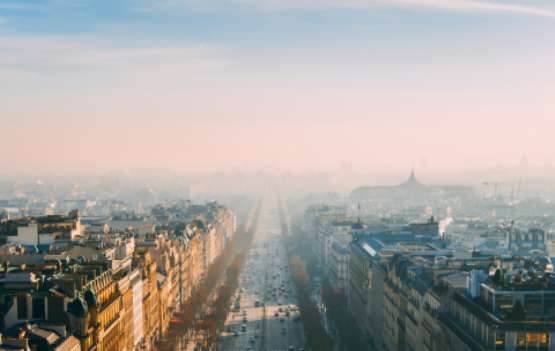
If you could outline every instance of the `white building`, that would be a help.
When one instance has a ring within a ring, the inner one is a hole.
[[[7,236],[7,243],[13,243],[23,245],[39,245],[39,240],[38,225],[35,223],[31,223],[25,226],[21,226],[17,227],[17,236]],[[46,235],[42,239],[46,241],[51,241]]]
[[[143,300],[143,293],[142,282],[139,271],[135,271],[136,277],[131,278],[133,293],[133,338],[135,346],[139,345],[144,339],[143,321],[143,312],[142,308]]]

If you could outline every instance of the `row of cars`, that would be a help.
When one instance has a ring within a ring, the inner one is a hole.
[[[300,318],[299,311],[295,304],[295,296],[290,275],[290,270],[287,264],[284,248],[281,237],[276,239],[268,246],[268,257],[269,261],[275,263],[270,265],[272,271],[267,275],[272,279],[267,279],[267,283],[265,287],[265,297],[267,304],[272,306],[273,316],[275,320],[279,320],[280,332],[284,338],[288,333],[288,329],[300,328],[300,326],[296,327],[294,323],[289,322],[299,322]],[[301,340],[296,340],[296,336],[290,334],[286,339],[293,343],[297,343]],[[293,345],[289,345],[287,350],[304,351],[304,347],[299,347],[295,348]]]
[[[291,279],[284,245],[279,231],[277,211],[267,212],[263,211],[257,232],[241,273],[237,293],[232,303],[232,311],[226,323],[226,331],[222,336],[219,350],[232,351],[255,351],[278,350],[304,351],[304,336],[298,310],[296,306],[296,298]]]

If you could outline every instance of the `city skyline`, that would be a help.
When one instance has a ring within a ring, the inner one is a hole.
[[[550,167],[555,163],[550,131],[554,130],[555,50],[549,39],[555,35],[555,6],[548,1],[466,1],[462,0],[322,1],[89,1],[40,0],[0,2],[0,120],[3,132],[0,141],[0,155],[5,162],[0,174],[107,172],[112,169],[145,168],[170,168],[180,170],[258,169],[271,166],[292,171],[330,170],[347,161],[363,172],[382,167],[403,175],[414,162],[432,172],[513,165],[526,155],[533,166]]]
[[[499,351],[555,351],[555,156],[555,0],[0,0],[0,350],[43,351]]]

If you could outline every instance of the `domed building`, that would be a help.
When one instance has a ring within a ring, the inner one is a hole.
[[[414,169],[412,169],[408,179],[397,185],[387,186],[364,186],[356,188],[351,192],[350,196],[353,200],[360,201],[394,201],[407,200],[417,202],[421,202],[435,198],[448,197],[469,197],[473,196],[474,192],[473,188],[469,186],[453,185],[425,185],[417,179]]]

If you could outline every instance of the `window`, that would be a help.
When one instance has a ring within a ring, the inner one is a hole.
[[[61,322],[64,321],[65,312],[64,306],[64,302],[63,298],[59,298],[50,296],[47,301],[48,305],[48,319],[51,321],[57,321]]]
[[[543,314],[542,303],[542,296],[538,295],[529,295],[525,297],[524,307],[527,313],[531,314],[532,315],[541,315]]]
[[[526,333],[520,332],[518,332],[517,335],[517,340],[516,345],[518,350],[526,350]]]
[[[527,346],[529,350],[547,350],[549,342],[549,334],[547,333],[528,333],[527,332],[526,337]]]
[[[23,295],[24,296],[18,296],[17,299],[17,313],[18,319],[22,320],[23,319],[28,319],[28,307],[27,296]]]
[[[32,313],[33,319],[44,319],[45,317],[45,302],[44,298],[34,298],[33,300],[32,309]]]
[[[539,346],[541,350],[547,350],[549,345],[549,333],[540,333],[539,340]]]
[[[539,341],[539,333],[527,333],[526,335],[527,343],[529,346],[533,346],[533,347],[537,345]]]
[[[497,350],[504,350],[505,348],[505,333],[503,332],[498,332],[496,333],[495,348]]]

